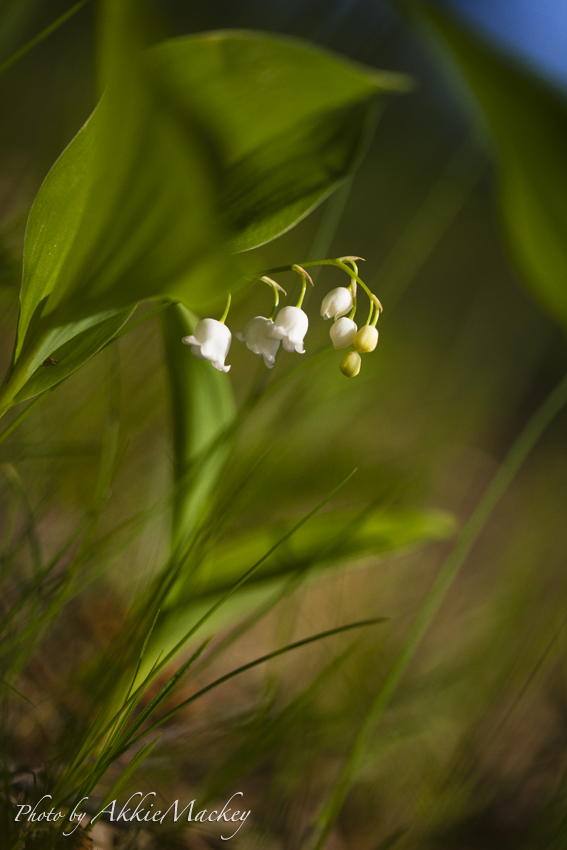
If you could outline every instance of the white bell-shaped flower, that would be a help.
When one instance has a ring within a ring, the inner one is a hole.
[[[281,340],[283,346],[286,351],[291,352],[304,353],[303,341],[308,328],[308,318],[306,314],[302,309],[292,306],[286,306],[280,310],[275,319],[274,326],[271,330],[271,336],[277,340]]]
[[[351,290],[345,287],[339,287],[332,290],[324,297],[321,307],[321,316],[326,320],[330,318],[338,319],[351,311],[353,306],[353,294]]]
[[[351,319],[343,316],[333,323],[330,329],[330,337],[335,349],[342,349],[351,345],[357,332],[357,324]]]
[[[211,318],[205,318],[198,323],[195,329],[194,334],[183,338],[182,342],[191,346],[191,354],[202,360],[210,360],[216,369],[223,372],[227,372],[232,368],[224,363],[231,344],[231,333],[224,323]]]
[[[280,345],[280,339],[275,339],[272,335],[272,331],[274,327],[274,322],[270,319],[260,316],[256,316],[248,321],[245,325],[243,331],[234,334],[241,341],[246,343],[248,349],[254,353],[263,356],[265,365],[270,369],[274,366],[276,354]]]

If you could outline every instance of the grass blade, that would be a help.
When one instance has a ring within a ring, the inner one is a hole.
[[[410,628],[405,645],[382,685],[369,710],[335,786],[316,822],[316,840],[309,846],[316,850],[322,850],[346,796],[355,778],[377,723],[386,709],[422,640],[437,613],[460,569],[488,519],[539,438],[556,415],[567,402],[567,376],[565,376],[532,416],[512,446],[470,519],[463,529],[453,550],[438,575]]]
[[[205,694],[235,677],[245,672],[291,651],[317,641],[355,629],[380,624],[386,622],[388,618],[374,618],[368,620],[360,621],[331,629],[290,644],[258,658],[227,673],[201,689],[164,715],[146,730],[131,741],[126,749],[136,744],[144,737],[157,729],[161,725],[176,714],[180,710],[198,699]]]

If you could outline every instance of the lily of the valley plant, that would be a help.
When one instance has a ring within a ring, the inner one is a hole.
[[[274,366],[280,343],[286,352],[304,354],[304,341],[309,325],[308,317],[302,308],[308,281],[313,286],[313,281],[306,269],[311,266],[334,265],[344,271],[350,278],[349,286],[332,289],[323,299],[321,306],[321,315],[325,320],[333,319],[330,336],[334,349],[354,348],[343,356],[339,369],[346,377],[354,377],[361,371],[361,354],[372,352],[376,347],[378,340],[377,320],[383,308],[377,296],[373,294],[359,276],[357,262],[361,257],[347,256],[341,258],[316,261],[275,268],[259,274],[257,279],[270,285],[274,294],[274,308],[270,317],[256,316],[247,321],[242,331],[234,335],[254,353],[263,357],[265,365],[270,369]],[[200,359],[210,360],[213,366],[220,371],[227,372],[231,366],[224,364],[231,345],[232,335],[226,323],[231,300],[230,294],[221,319],[204,318],[198,323],[193,334],[183,338],[182,342],[191,346],[191,352]],[[296,305],[283,306],[278,312],[280,293],[287,294],[270,275],[293,271],[301,276],[302,284],[300,296]],[[363,288],[369,299],[370,307],[366,323],[359,329],[355,321],[357,306],[357,283]]]

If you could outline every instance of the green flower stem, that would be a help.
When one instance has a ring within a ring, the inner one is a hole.
[[[293,264],[290,269],[300,275],[302,279],[302,287],[300,296],[298,301],[296,305],[297,308],[301,308],[302,306],[306,291],[307,281],[309,281],[313,287],[313,281],[307,272],[305,272],[304,268],[297,264]]]
[[[409,630],[404,647],[385,679],[373,702],[359,731],[333,790],[316,821],[314,840],[309,845],[310,850],[322,850],[349,790],[368,751],[375,728],[391,701],[423,638],[433,621],[460,569],[490,516],[532,449],[555,416],[567,402],[567,376],[565,376],[529,420],[512,446],[469,520],[461,532],[454,548],[437,576]]]
[[[383,309],[381,304],[378,299],[374,296],[374,305],[376,308],[376,313],[373,321],[372,322],[372,326],[376,327],[379,316],[382,309]]]
[[[325,259],[327,260],[309,261],[301,264],[301,267],[305,268],[328,265],[340,268],[348,274],[350,278],[360,284],[368,296],[371,302],[377,306],[377,312],[381,312],[383,308],[380,302],[356,272],[351,267],[341,260],[335,259]],[[293,264],[269,269],[259,273],[259,276],[266,275],[270,275],[297,270],[298,264]]]
[[[274,294],[274,304],[272,312],[269,318],[273,321],[276,317],[277,311],[279,304],[279,294],[276,288],[274,286],[273,290]]]
[[[287,294],[277,283],[268,277],[264,276],[259,279],[271,286],[274,296],[274,306],[270,318],[273,321],[275,318],[279,304],[279,292],[280,290]]]
[[[350,264],[352,267],[355,274],[356,275],[358,275],[358,266],[354,260],[347,260],[346,262]]]
[[[372,318],[375,306],[373,301],[371,298],[370,303],[370,308],[367,320],[366,325],[370,325],[372,321]],[[378,310],[377,313],[378,315]]]
[[[231,294],[229,291],[225,309],[219,321],[224,324],[228,314],[231,304]]]
[[[358,296],[354,295],[353,300],[353,306],[351,312],[350,312],[348,317],[350,320],[354,320],[356,314],[357,306],[357,297]]]
[[[300,296],[296,305],[297,308],[301,308],[302,306],[306,291],[307,283],[306,277],[302,277],[302,287]]]

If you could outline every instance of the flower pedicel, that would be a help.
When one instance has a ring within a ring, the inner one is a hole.
[[[356,261],[363,258],[350,256],[339,258],[306,263],[302,266],[296,264],[272,269],[257,278],[272,287],[274,295],[274,307],[271,317],[256,316],[247,321],[242,331],[234,335],[254,353],[263,357],[265,365],[269,368],[273,368],[280,343],[286,352],[305,354],[304,339],[309,327],[309,320],[302,307],[308,281],[313,286],[313,281],[305,268],[311,266],[332,265],[339,268],[350,276],[349,287],[336,287],[325,296],[321,305],[321,314],[324,319],[335,319],[330,329],[330,338],[335,349],[355,348],[343,356],[339,369],[346,377],[354,377],[359,374],[362,362],[361,354],[371,353],[376,348],[378,340],[377,320],[383,308],[379,300],[360,278]],[[196,326],[194,334],[183,338],[183,342],[190,345],[192,354],[200,359],[208,359],[217,370],[227,372],[231,368],[224,363],[231,345],[231,333],[225,324],[231,300],[230,294],[226,308],[220,320],[209,318],[201,320]],[[295,306],[288,305],[278,310],[280,292],[287,293],[267,274],[277,274],[294,270],[302,278],[301,296]],[[354,319],[357,308],[357,283],[363,288],[369,298],[370,309],[366,323],[359,330]]]

